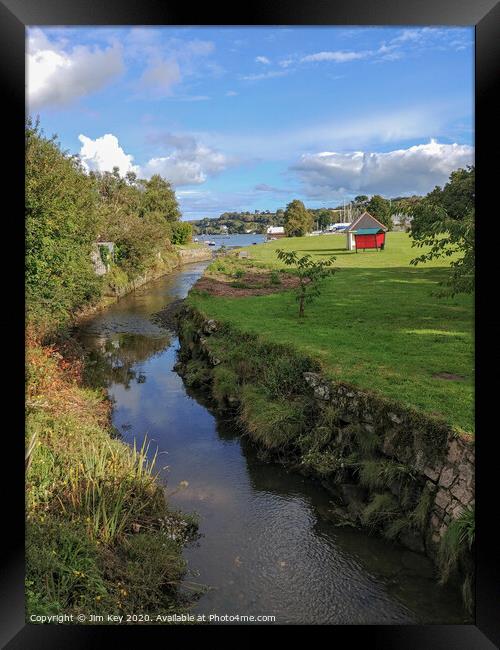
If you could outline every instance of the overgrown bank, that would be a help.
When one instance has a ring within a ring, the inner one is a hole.
[[[156,175],[145,181],[132,174],[121,176],[118,171],[88,174],[77,157],[61,150],[56,138],[45,138],[38,122],[26,121],[26,287],[28,336],[26,342],[26,562],[27,616],[73,614],[99,614],[144,613],[157,614],[179,612],[187,603],[178,586],[185,570],[181,547],[196,528],[193,520],[169,510],[163,488],[155,479],[154,466],[146,461],[146,449],[131,449],[115,437],[110,422],[110,406],[103,389],[92,389],[84,383],[85,357],[67,331],[79,315],[100,307],[155,277],[160,277],[186,261],[209,258],[209,251],[188,247],[191,225],[181,222],[176,197],[168,181]],[[97,274],[95,262],[104,267]]]
[[[49,139],[45,136],[38,122],[27,119],[25,132],[26,166],[26,283],[27,317],[30,326],[49,337],[74,320],[75,313],[109,301],[175,268],[187,253],[194,259],[196,249],[209,260],[209,252],[201,246],[197,249],[189,245],[192,229],[190,223],[180,221],[181,215],[174,191],[167,180],[155,174],[148,180],[138,178],[133,172],[121,176],[117,167],[111,172],[87,172],[78,157],[63,151],[55,136]]]
[[[141,275],[131,278],[117,270],[115,266],[103,281],[102,294],[98,300],[87,304],[76,313],[74,321],[78,321],[83,317],[105,308],[120,298],[152,281],[170,273],[183,265],[212,259],[213,253],[208,247],[200,245],[192,245],[188,246],[174,246],[169,250],[159,255]]]
[[[457,435],[446,421],[423,414],[377,394],[326,378],[315,360],[291,347],[270,342],[259,336],[209,318],[193,306],[184,305],[178,318],[181,347],[179,369],[188,385],[207,388],[221,410],[227,411],[239,421],[243,431],[270,457],[322,482],[333,496],[332,517],[340,523],[363,526],[378,532],[434,559],[442,580],[460,580],[466,606],[472,607],[473,580],[474,498],[474,449],[468,438]]]
[[[84,614],[88,618],[90,614],[158,614],[179,613],[188,603],[178,588],[186,569],[182,554],[183,546],[196,530],[196,523],[190,518],[168,509],[163,488],[155,479],[154,464],[146,460],[147,448],[131,449],[113,436],[109,418],[110,404],[102,390],[85,387],[82,382],[83,362],[71,339],[61,346],[40,346],[36,340],[29,338],[27,350],[26,503],[27,515],[26,574],[27,619],[34,615]]]

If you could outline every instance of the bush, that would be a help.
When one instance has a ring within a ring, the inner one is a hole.
[[[181,245],[186,245],[192,241],[193,232],[192,225],[188,222],[174,222],[169,224],[170,230],[170,237],[172,244]]]
[[[467,553],[471,551],[475,538],[475,511],[474,507],[470,507],[464,510],[458,518],[453,520],[448,527],[440,545],[439,558],[441,580],[444,584],[448,579],[451,573],[459,566],[460,562]]]
[[[270,275],[270,281],[271,285],[281,285],[282,283],[280,276],[280,274],[276,271],[272,271]]]
[[[250,384],[243,387],[241,393],[240,417],[246,428],[250,433],[253,439],[268,449],[282,449],[295,442],[305,429],[306,422],[305,405],[301,400],[270,399],[264,390]]]
[[[239,388],[237,375],[230,369],[222,365],[217,365],[213,371],[213,375],[212,394],[218,402],[222,403],[230,397],[236,397]]]
[[[377,493],[379,494],[374,494],[369,504],[364,508],[362,517],[365,525],[376,528],[394,520],[400,512],[398,504],[395,498],[392,494],[384,493]]]
[[[50,329],[69,320],[74,310],[100,296],[101,280],[95,274],[91,259],[92,247],[97,235],[98,221],[98,196],[92,181],[82,168],[77,158],[65,155],[55,138],[47,139],[37,123],[28,120],[25,133],[26,161],[25,211],[26,221],[26,292],[28,320],[36,326]]]
[[[118,265],[126,272],[130,279],[134,279],[145,272],[149,268],[153,266],[158,258],[158,253],[167,248],[169,243],[168,234],[168,226],[166,222],[159,222],[153,219],[136,217],[130,217],[131,225],[122,232],[117,234],[115,260]]]

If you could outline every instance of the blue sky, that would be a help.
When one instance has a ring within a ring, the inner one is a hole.
[[[237,210],[274,210],[299,197],[309,207],[331,206],[360,194],[393,196],[424,193],[445,182],[451,170],[473,163],[474,149],[474,32],[472,27],[401,27],[289,27],[260,28],[144,27],[30,28],[28,32],[27,97],[29,114],[39,115],[46,135],[57,133],[64,149],[81,156],[86,169],[106,170],[118,165],[122,173],[133,169],[143,178],[159,172],[173,183],[186,220]]]

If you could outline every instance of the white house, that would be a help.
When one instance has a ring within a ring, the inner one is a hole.
[[[413,217],[410,215],[403,213],[397,213],[392,215],[392,221],[393,227],[392,229],[396,231],[403,231],[407,232],[410,230]]]
[[[266,234],[268,239],[273,238],[277,238],[286,237],[285,233],[284,228],[283,226],[269,226],[266,231]]]
[[[355,250],[355,238],[354,236],[357,230],[362,229],[382,228],[387,233],[388,228],[369,213],[365,211],[351,223],[349,227],[345,231],[347,234],[347,250]]]

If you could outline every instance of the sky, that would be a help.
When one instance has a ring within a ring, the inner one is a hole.
[[[361,194],[391,197],[425,193],[445,183],[451,171],[474,161],[474,27],[144,27],[88,27],[30,27],[27,34],[27,112],[39,118],[46,136],[57,135],[63,149],[79,155],[86,170],[134,171],[143,179],[159,173],[173,184],[185,220],[196,219],[229,211],[275,210],[298,198],[311,208],[332,207]]]

